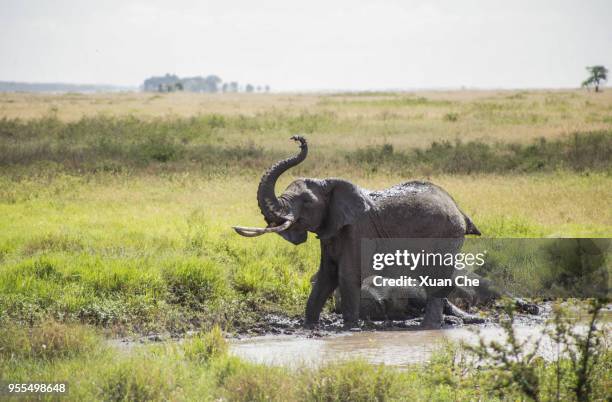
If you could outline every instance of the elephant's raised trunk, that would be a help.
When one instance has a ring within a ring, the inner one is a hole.
[[[257,193],[258,204],[261,211],[268,223],[282,223],[287,220],[290,213],[287,206],[283,201],[278,199],[275,194],[275,184],[280,175],[290,168],[295,166],[302,162],[306,157],[308,152],[308,146],[305,137],[295,135],[290,138],[300,143],[300,152],[293,156],[278,162],[271,167],[265,172],[260,181]]]
[[[306,158],[308,150],[306,139],[304,137],[295,135],[290,138],[300,143],[300,152],[292,157],[279,161],[266,171],[262,177],[258,188],[257,197],[259,206],[268,224],[268,228],[261,228],[234,226],[235,231],[243,236],[250,237],[259,236],[266,233],[279,233],[289,228],[294,222],[295,218],[292,214],[290,207],[285,200],[277,198],[274,190],[277,179],[284,172],[290,168],[299,164]]]

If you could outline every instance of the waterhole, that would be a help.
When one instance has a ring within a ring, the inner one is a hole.
[[[478,333],[487,340],[504,340],[503,330],[498,326],[472,328],[458,328],[435,330],[401,331],[387,331],[343,333],[317,338],[311,338],[289,335],[268,335],[231,341],[231,352],[244,359],[257,363],[286,366],[307,366],[314,367],[337,361],[360,358],[375,364],[401,366],[428,361],[434,351],[448,343],[457,343],[464,341],[472,344],[478,342]],[[553,351],[544,333],[544,326],[536,325],[515,327],[518,338],[535,344],[540,338],[544,338],[539,349],[543,355]]]

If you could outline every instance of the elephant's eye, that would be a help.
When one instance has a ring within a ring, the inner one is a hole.
[[[309,196],[310,197],[306,197],[303,203],[304,206],[307,207],[312,207],[316,200],[316,198]]]

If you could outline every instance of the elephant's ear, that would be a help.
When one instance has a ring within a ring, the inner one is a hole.
[[[372,202],[363,192],[360,188],[349,182],[342,180],[332,179],[326,181],[327,207],[327,215],[321,227],[317,232],[319,239],[326,240],[332,238],[345,226],[352,224],[372,208]]]

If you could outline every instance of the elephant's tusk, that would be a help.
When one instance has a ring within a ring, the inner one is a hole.
[[[233,226],[233,229],[239,234],[246,237],[254,237],[262,235],[266,233],[276,233],[281,232],[287,229],[294,221],[292,220],[286,220],[282,225],[271,227],[263,228],[249,227]]]
[[[259,232],[264,229],[255,228],[251,228],[234,226],[233,229],[239,234],[246,237],[255,237],[264,234],[263,232]],[[260,230],[258,231],[252,231],[254,230]]]

